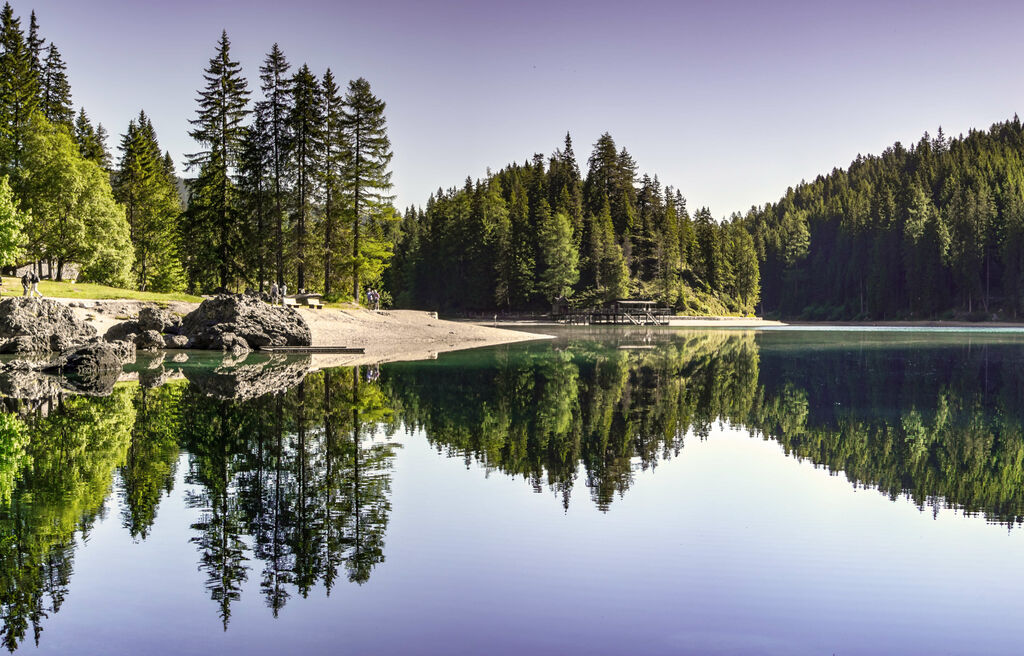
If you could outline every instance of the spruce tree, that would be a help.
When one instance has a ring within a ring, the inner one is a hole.
[[[288,131],[289,173],[294,185],[294,233],[297,289],[306,289],[307,224],[312,220],[312,200],[315,192],[323,142],[323,112],[319,82],[305,63],[297,72],[291,82],[291,106],[286,121]]]
[[[37,18],[34,9],[30,13],[29,31],[26,39],[26,43],[31,59],[32,69],[39,80],[43,75],[43,55],[45,40],[40,37]]]
[[[17,178],[20,174],[21,154],[27,132],[31,129],[31,116],[39,104],[39,80],[33,69],[33,60],[20,25],[20,19],[16,17],[10,4],[6,2],[0,13],[0,172],[12,173],[12,183],[17,187]]]
[[[136,120],[131,121],[121,141],[121,155],[114,185],[115,198],[124,206],[135,257],[133,277],[138,289],[164,292],[182,289],[184,281],[179,257],[177,224],[181,211],[180,201],[174,181],[160,152],[154,129],[143,111]]]
[[[370,227],[387,213],[393,196],[387,194],[392,186],[389,166],[393,155],[386,128],[385,103],[373,95],[368,81],[361,78],[350,82],[346,94],[342,122],[348,149],[345,171],[343,176],[352,226],[352,290],[354,299],[358,301],[360,294],[360,281],[362,273],[368,268],[368,244],[360,244],[361,228]]]
[[[543,269],[539,273],[538,287],[546,299],[552,301],[557,298],[570,295],[579,277],[578,264],[578,253],[572,241],[572,228],[569,218],[564,213],[548,211],[539,228],[538,236]]]
[[[288,136],[286,122],[291,100],[289,71],[290,67],[281,48],[275,42],[260,68],[261,90],[264,98],[256,106],[256,111],[260,114],[266,135],[265,139],[270,150],[270,165],[272,178],[271,205],[273,209],[274,247],[276,277],[278,285],[284,284],[284,245],[285,237],[284,224],[286,187],[284,179],[286,171]]]
[[[71,126],[74,119],[74,114],[71,98],[71,91],[66,72],[66,67],[58,50],[55,45],[50,44],[47,52],[42,71],[41,84],[41,110],[46,117],[53,122]]]
[[[322,80],[321,89],[323,104],[323,141],[321,171],[324,202],[323,218],[323,292],[325,297],[332,298],[334,294],[335,261],[339,253],[339,235],[342,195],[342,179],[348,150],[343,125],[343,102],[332,71],[328,68]]]
[[[193,262],[192,276],[206,279],[210,268],[216,269],[220,287],[227,287],[238,267],[235,259],[240,239],[236,200],[237,191],[233,179],[244,146],[245,128],[243,123],[249,112],[247,108],[249,92],[239,63],[231,59],[229,38],[224,30],[204,75],[206,86],[199,92],[197,116],[189,122],[195,127],[188,134],[204,148],[188,156],[188,167],[201,170],[192,191],[200,202],[191,206],[187,217],[192,240],[209,240],[212,244],[212,262],[209,251],[202,260]]]
[[[259,291],[265,291],[267,277],[271,270],[268,254],[270,223],[270,190],[272,182],[269,177],[271,151],[269,146],[264,114],[256,111],[253,123],[247,129],[244,149],[240,169],[241,189],[245,211],[248,237],[248,252],[251,260],[247,260],[246,270],[254,272],[257,280]]]

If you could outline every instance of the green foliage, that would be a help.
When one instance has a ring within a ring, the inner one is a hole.
[[[115,198],[124,205],[135,257],[132,273],[135,285],[141,291],[171,292],[184,290],[185,281],[179,254],[178,222],[182,212],[173,170],[169,170],[162,156],[152,124],[144,112],[140,112],[138,118],[130,122],[121,142],[121,157],[114,181]]]
[[[17,262],[22,252],[21,245],[23,241],[22,228],[25,224],[25,218],[18,209],[18,205],[8,182],[8,177],[0,177],[0,266],[11,266]]]
[[[464,311],[545,309],[553,297],[571,295],[576,304],[599,305],[615,299],[641,295],[684,312],[719,310],[726,313],[751,312],[759,297],[759,274],[749,255],[757,246],[733,228],[739,217],[720,224],[704,209],[692,221],[680,192],[645,174],[638,182],[636,164],[625,149],[619,149],[609,134],[603,134],[595,144],[585,181],[581,177],[570,138],[546,162],[539,154],[529,163],[510,165],[486,178],[432,194],[424,209],[408,208],[395,238],[395,263],[400,269],[386,279],[391,294],[403,305]],[[709,302],[694,302],[699,296]]]
[[[572,228],[568,216],[561,212],[552,213],[547,210],[539,227],[539,249],[542,266],[539,276],[539,289],[545,297],[552,300],[558,297],[571,294],[573,285],[578,281],[578,253],[572,242]]]
[[[27,450],[29,436],[27,428],[24,424],[16,415],[4,412],[0,414],[0,507],[6,506],[11,500],[15,482],[21,471],[31,463]]]
[[[813,308],[836,318],[915,318],[1003,314],[1016,316],[1022,306],[1020,217],[1024,194],[1024,128],[1016,118],[954,139],[925,136],[909,149],[898,142],[878,156],[860,157],[848,166],[791,189],[777,203],[754,208],[741,220],[754,239],[760,263],[764,309],[786,315],[799,315]]]
[[[27,239],[27,253],[35,259],[53,258],[56,262],[59,279],[65,263],[76,262],[82,265],[82,280],[123,287],[130,285],[130,271],[134,259],[124,209],[114,200],[107,175],[96,163],[82,158],[66,127],[51,124],[39,114],[33,116],[32,129],[26,136],[22,160],[26,174],[18,191],[29,219],[25,231]]]

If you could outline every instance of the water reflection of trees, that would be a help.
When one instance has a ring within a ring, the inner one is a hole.
[[[287,393],[267,395],[241,404],[210,398],[187,388],[181,406],[190,409],[180,426],[181,443],[191,455],[187,481],[193,485],[188,495],[190,505],[200,510],[199,520],[192,526],[211,598],[218,603],[223,623],[229,622],[231,602],[239,598],[242,584],[256,568],[266,604],[276,615],[294,592],[304,597],[321,581],[329,594],[341,571],[350,582],[364,583],[375,565],[383,561],[383,545],[390,507],[390,470],[396,445],[385,436],[367,435],[365,425],[375,425],[388,417],[389,408],[378,387],[360,382],[358,370],[346,371],[325,371],[310,376]]]
[[[777,337],[731,332],[625,334],[615,343],[565,337],[555,343],[454,354],[430,363],[390,364],[369,383],[358,369],[327,370],[304,377],[296,373],[304,363],[252,362],[237,381],[227,368],[175,378],[159,372],[160,386],[118,385],[108,397],[69,397],[65,393],[28,402],[6,400],[0,419],[0,611],[5,645],[12,650],[31,634],[37,641],[45,618],[58,610],[67,593],[76,545],[103,514],[115,482],[123,526],[136,541],[146,539],[173,484],[182,453],[187,453],[186,498],[196,513],[191,536],[209,593],[225,626],[247,582],[276,616],[293,596],[306,596],[319,584],[329,593],[342,581],[364,583],[384,557],[396,429],[421,429],[438,452],[528,481],[534,490],[551,490],[567,505],[574,487],[583,484],[597,507],[606,510],[631,487],[637,474],[679,454],[685,438],[704,439],[719,420],[779,442],[787,453],[844,474],[857,485],[873,486],[893,498],[906,495],[923,508],[950,504],[1012,526],[1024,520],[1024,412],[1020,346],[1000,343],[919,345],[826,339],[812,348]],[[225,398],[231,389],[244,389],[243,400]]]
[[[0,608],[4,644],[13,652],[31,629],[37,642],[45,618],[59,609],[67,590],[76,546],[103,514],[115,479],[123,525],[135,539],[145,540],[156,519],[160,500],[172,491],[181,450],[188,451],[186,500],[197,512],[192,538],[210,595],[226,627],[246,579],[254,577],[275,616],[293,593],[305,596],[320,582],[330,592],[340,578],[361,585],[384,558],[384,537],[390,512],[390,470],[397,446],[377,424],[390,425],[391,411],[379,387],[360,380],[358,369],[313,373],[292,389],[238,402],[206,395],[203,388],[179,379],[151,389],[137,385],[118,385],[109,398],[55,396],[52,403],[24,405],[21,413],[0,414]]]
[[[787,338],[724,331],[693,333],[653,333],[643,342],[627,332],[620,345],[657,346],[653,349],[623,348],[577,339],[560,339],[553,355],[543,346],[519,355],[499,351],[483,366],[471,353],[426,364],[392,365],[385,370],[384,385],[405,423],[421,428],[440,452],[526,479],[537,491],[548,485],[567,505],[570,491],[581,475],[595,503],[603,510],[630,487],[636,470],[648,469],[680,452],[687,433],[703,439],[718,420],[780,442],[787,453],[844,474],[855,484],[875,487],[894,499],[904,494],[920,507],[949,505],[1008,525],[1024,522],[1024,395],[1021,346],[1011,342],[965,340],[962,335],[932,344],[897,339],[824,337],[809,348],[804,338],[788,343]]]

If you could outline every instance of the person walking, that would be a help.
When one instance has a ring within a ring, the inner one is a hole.
[[[280,292],[281,294],[281,305],[284,306],[285,304],[285,298],[287,294],[287,287],[286,283],[282,283]]]
[[[270,300],[271,304],[277,304],[278,301],[279,289],[276,281],[271,284],[269,292],[270,296]]]
[[[29,296],[30,281],[29,274],[30,273],[26,272],[21,276],[21,281],[23,288],[23,296]]]
[[[30,274],[31,289],[29,295],[31,297],[34,295],[42,299],[42,295],[38,288],[38,283],[41,281],[38,275],[33,269]]]

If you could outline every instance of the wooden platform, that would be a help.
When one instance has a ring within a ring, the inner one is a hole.
[[[343,354],[364,354],[366,350],[362,347],[328,346],[265,346],[259,348],[259,352],[276,353],[320,353]]]

